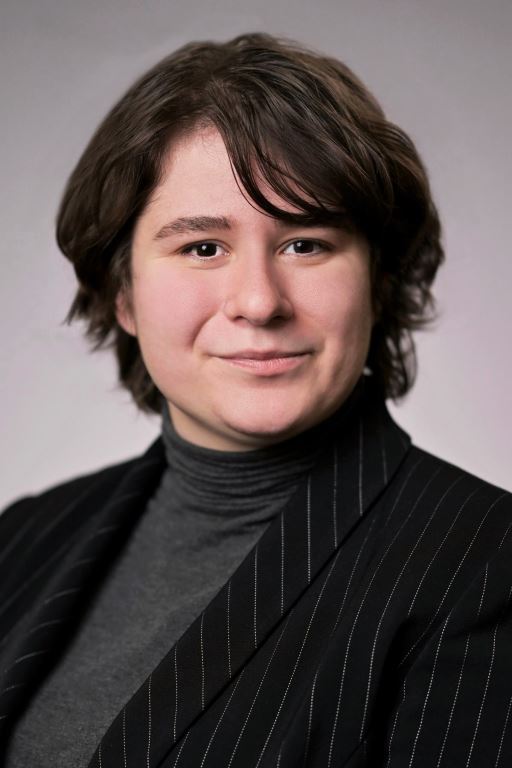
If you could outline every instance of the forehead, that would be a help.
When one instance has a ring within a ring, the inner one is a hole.
[[[283,185],[298,201],[297,205],[279,195],[263,177],[256,164],[248,164],[252,179],[248,190],[242,183],[234,167],[222,136],[216,127],[203,125],[174,138],[168,145],[162,160],[159,180],[149,200],[136,223],[134,235],[136,239],[143,235],[150,235],[152,239],[158,240],[170,234],[181,234],[180,228],[188,233],[192,230],[234,229],[238,226],[272,229],[286,227],[333,227],[354,235],[359,233],[346,215],[339,210],[330,210],[319,205],[318,200],[307,194],[298,183],[291,181],[289,175],[283,172]],[[211,222],[206,226],[196,227],[196,221]],[[192,227],[187,223],[195,219]],[[218,226],[215,220],[224,222]]]
[[[224,142],[219,132],[213,128],[202,128],[187,134],[169,145],[164,158],[159,186],[179,201],[183,200],[189,202],[190,197],[196,197],[216,203],[221,202],[221,189],[224,196],[231,188],[233,193],[240,193],[236,177]]]
[[[213,126],[201,126],[180,136],[169,144],[163,158],[159,181],[150,199],[148,207],[156,205],[172,205],[175,209],[187,208],[195,202],[206,207],[208,212],[225,210],[228,205],[250,206],[263,213],[245,190],[235,170],[220,132]],[[263,177],[255,164],[251,169],[259,191],[268,202],[283,211],[293,214],[302,214],[301,210],[279,196]],[[296,193],[301,194],[297,186]]]

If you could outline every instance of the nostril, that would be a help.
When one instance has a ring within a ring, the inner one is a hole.
[[[264,292],[252,289],[250,285],[233,293],[225,302],[224,310],[229,319],[243,318],[254,324],[260,325],[267,324],[273,321],[288,319],[293,315],[292,302],[278,291]]]

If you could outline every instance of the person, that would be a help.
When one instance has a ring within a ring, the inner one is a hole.
[[[511,495],[418,448],[388,414],[384,401],[408,393],[416,375],[412,332],[424,326],[433,315],[432,283],[443,257],[439,219],[422,161],[407,134],[387,120],[375,98],[344,64],[289,41],[249,33],[224,43],[191,42],[161,61],[130,88],[102,122],[71,175],[58,214],[57,243],[76,271],[78,286],[68,319],[84,319],[95,346],[113,345],[121,379],[140,409],[162,414],[162,434],[143,456],[75,479],[12,504],[0,518],[1,731],[2,766],[133,766],[243,768],[506,766],[512,757]]]

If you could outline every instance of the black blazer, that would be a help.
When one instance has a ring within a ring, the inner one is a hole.
[[[330,768],[372,766],[395,768],[445,767],[503,768],[512,765],[512,496],[414,447],[367,385],[344,411],[335,437],[310,475],[222,589],[169,652],[112,723],[91,760],[93,768]],[[121,549],[158,482],[166,460],[158,439],[144,456],[73,481],[11,506],[0,519],[0,621],[1,639],[0,738],[5,751],[18,714],[64,648],[92,591],[98,589],[115,553]]]

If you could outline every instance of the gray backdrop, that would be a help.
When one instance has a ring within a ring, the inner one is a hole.
[[[109,353],[90,355],[79,328],[61,325],[74,290],[73,272],[54,244],[53,225],[56,208],[65,179],[100,118],[133,79],[159,58],[190,39],[226,39],[243,31],[262,30],[296,38],[347,61],[376,93],[390,118],[410,132],[429,167],[434,193],[442,214],[448,259],[436,282],[441,315],[436,330],[417,336],[421,372],[412,394],[392,412],[420,445],[500,485],[512,488],[509,444],[512,431],[510,338],[512,157],[511,149],[512,3],[508,0],[304,0],[217,0],[213,2],[153,0],[2,0],[0,13],[1,167],[1,387],[0,505],[15,497],[143,450],[159,429],[158,421],[137,414],[127,395],[117,389],[114,366]]]

